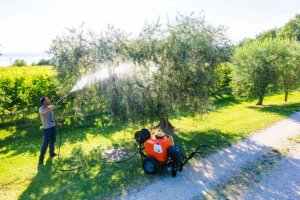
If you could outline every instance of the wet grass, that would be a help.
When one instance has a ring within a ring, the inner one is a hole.
[[[37,165],[39,151],[42,140],[42,134],[39,128],[19,129],[16,125],[0,129],[0,196],[6,199],[101,199],[110,198],[121,193],[129,187],[144,184],[156,176],[145,175],[142,170],[140,161],[138,157],[122,164],[107,164],[101,154],[104,149],[115,147],[122,148],[129,152],[134,152],[135,148],[132,144],[134,132],[141,127],[135,125],[113,124],[104,129],[97,127],[71,129],[66,127],[62,132],[63,137],[61,153],[65,162],[65,167],[73,167],[79,164],[83,164],[85,168],[72,172],[54,172],[56,160],[46,157],[44,166]],[[229,96],[217,99],[215,109],[203,117],[192,117],[187,113],[183,113],[179,116],[170,120],[175,127],[175,142],[184,146],[188,152],[200,144],[206,144],[211,146],[203,151],[204,155],[208,154],[233,143],[246,137],[252,132],[263,128],[289,116],[300,109],[300,92],[291,93],[289,103],[284,103],[282,94],[273,95],[266,98],[263,106],[255,106],[256,101],[242,102]],[[70,163],[71,158],[75,158],[79,163]],[[157,176],[164,176],[163,172]]]

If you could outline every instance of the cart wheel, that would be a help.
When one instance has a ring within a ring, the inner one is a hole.
[[[176,177],[176,170],[174,169],[172,169],[172,177]]]
[[[178,171],[181,172],[183,168],[182,162],[180,162]]]
[[[155,174],[155,173],[157,170],[157,161],[152,157],[146,157],[143,162],[143,167],[144,171],[148,174]]]

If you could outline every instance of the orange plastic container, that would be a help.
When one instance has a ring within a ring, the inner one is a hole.
[[[158,161],[162,162],[166,162],[168,158],[168,153],[167,151],[169,147],[173,146],[173,142],[171,138],[167,137],[162,137],[164,138],[156,138],[148,139],[145,143],[145,152],[147,156],[149,156],[153,157]]]

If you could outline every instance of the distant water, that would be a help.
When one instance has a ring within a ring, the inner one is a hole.
[[[46,53],[2,53],[2,55],[0,57],[0,66],[11,66],[14,62],[14,61],[18,59],[25,60],[25,62],[28,64],[26,65],[31,65],[32,63],[36,63],[40,61],[42,59],[49,59],[50,57],[50,55]]]

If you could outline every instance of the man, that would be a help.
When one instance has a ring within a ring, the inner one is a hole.
[[[42,104],[43,105],[39,108],[39,112],[43,127],[43,143],[40,152],[39,160],[39,164],[43,164],[45,154],[47,150],[47,149],[49,145],[49,151],[50,157],[53,157],[57,155],[54,151],[54,145],[56,138],[56,125],[60,126],[60,125],[55,118],[53,112],[54,106],[49,104],[51,104],[51,100],[47,97],[43,97],[39,100]]]

